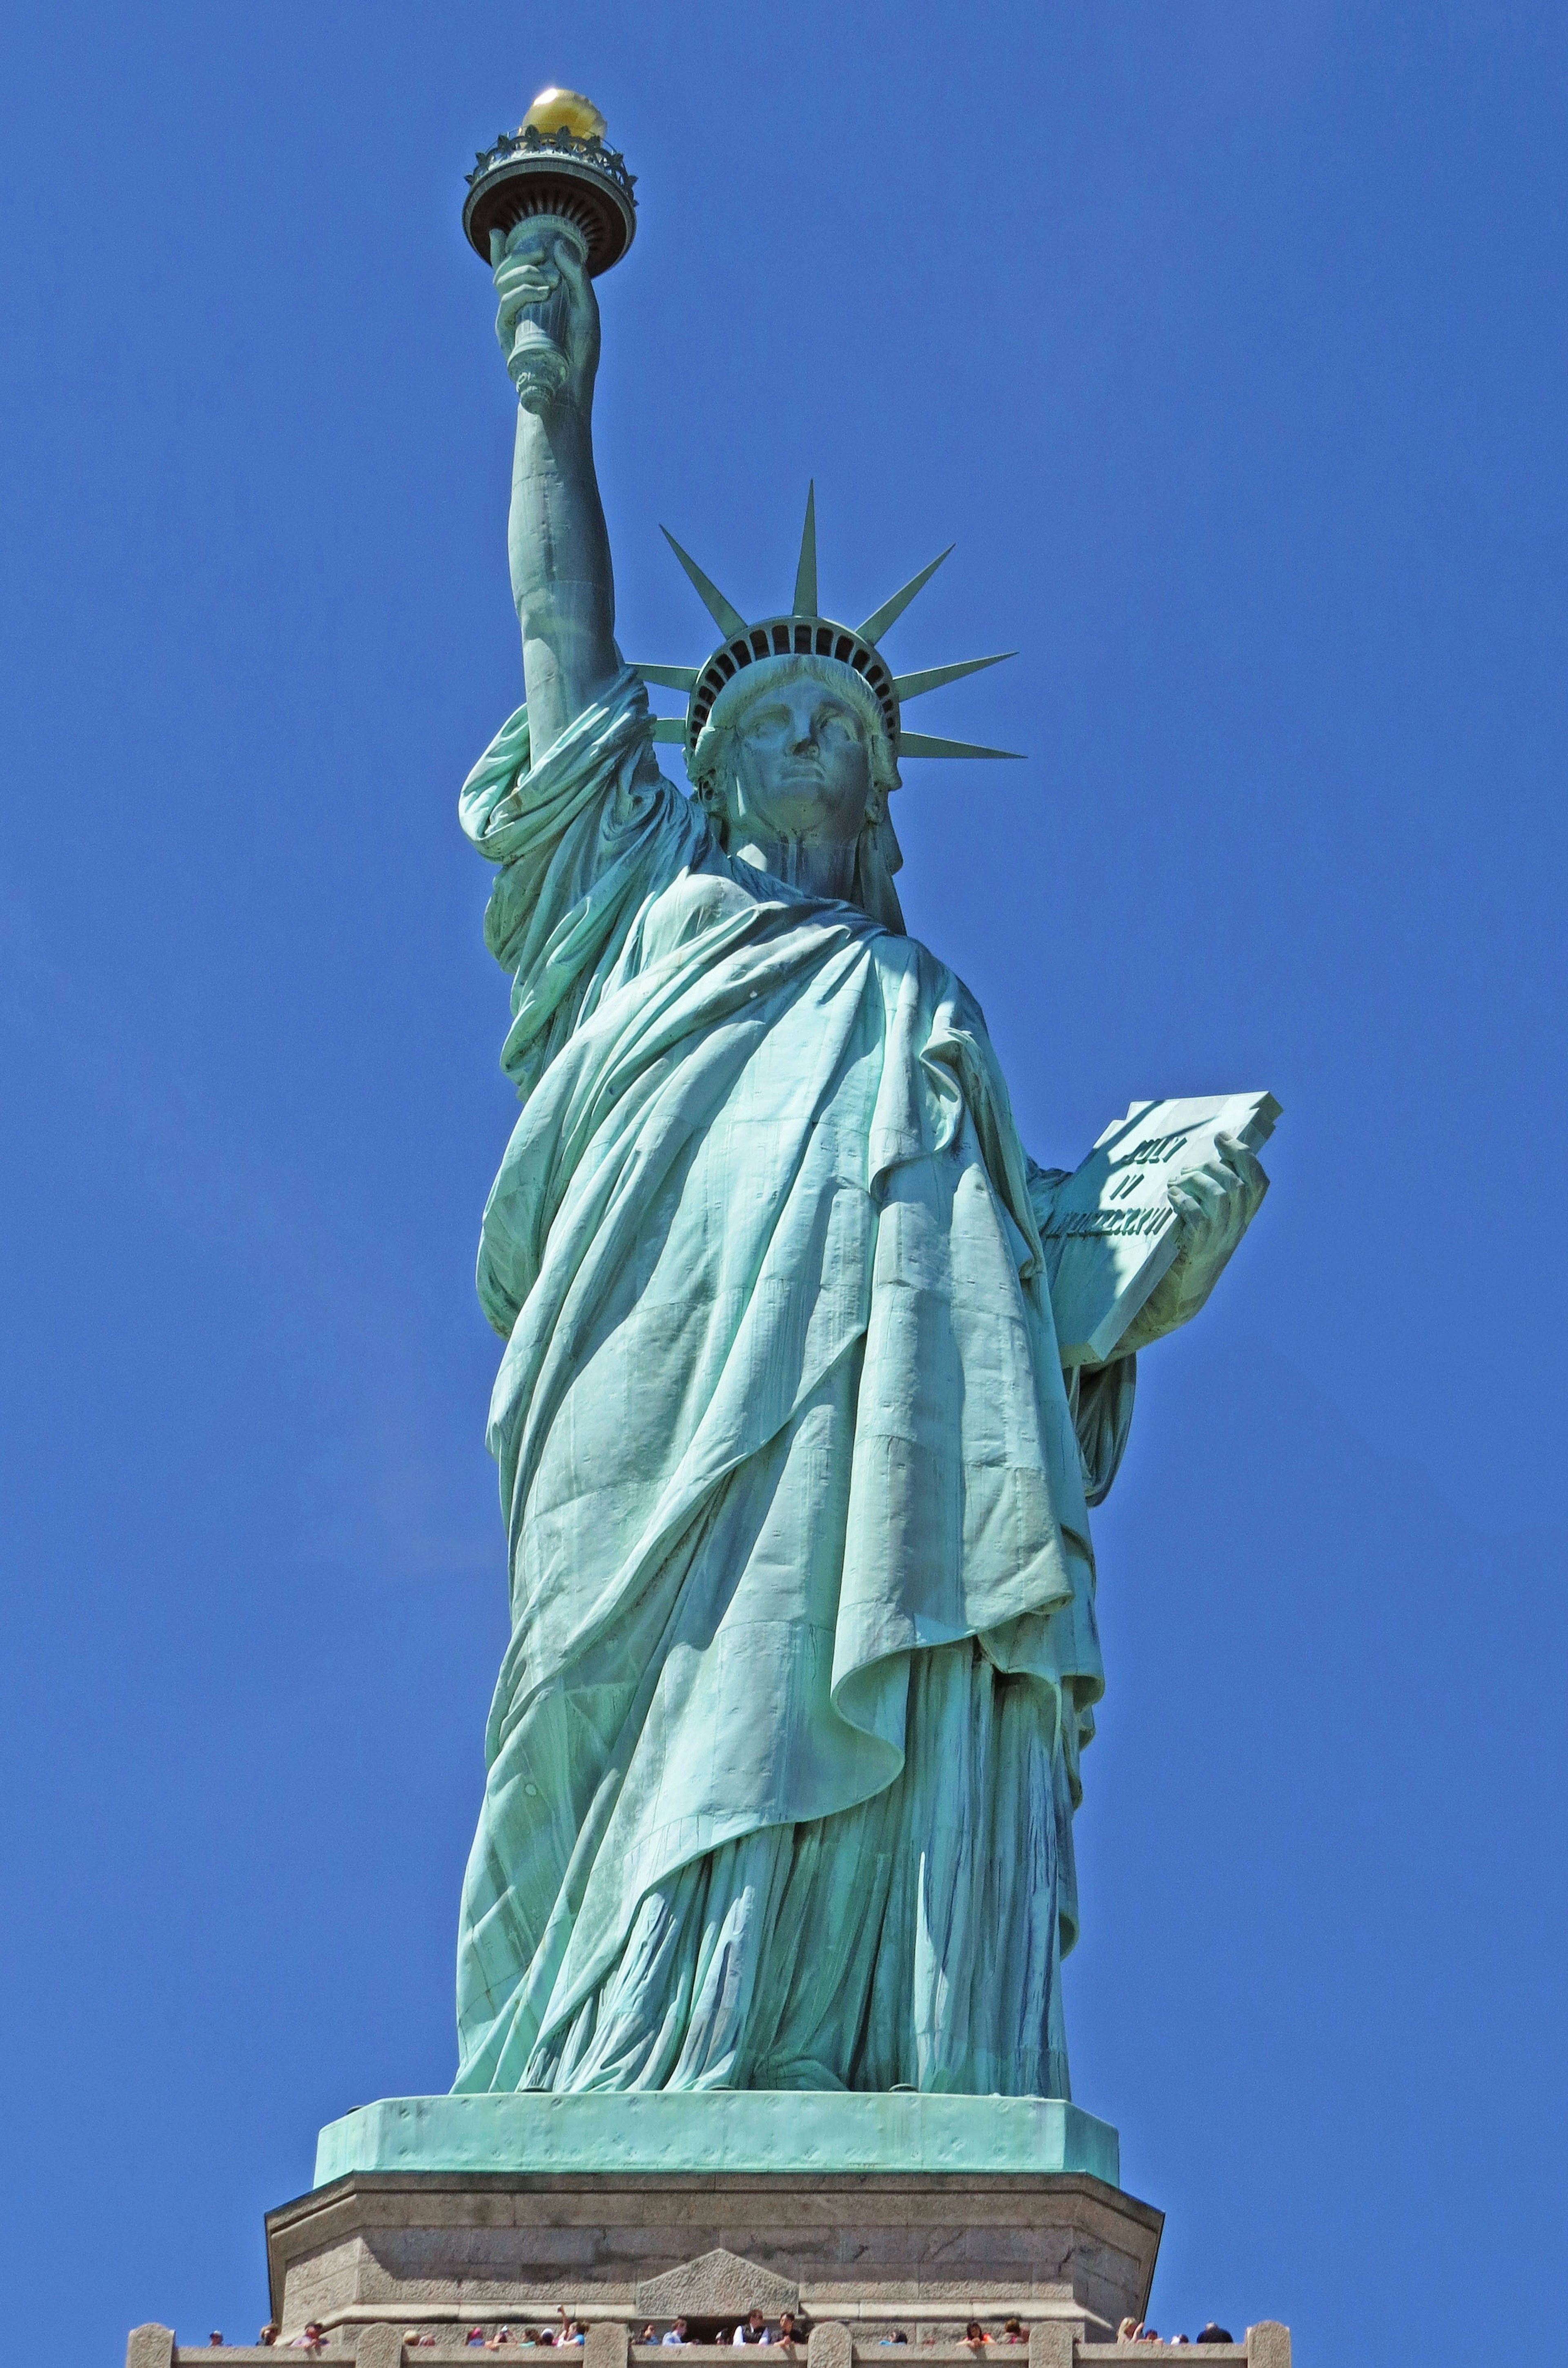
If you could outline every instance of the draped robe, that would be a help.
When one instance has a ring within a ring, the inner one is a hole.
[[[628,672],[533,766],[525,708],[504,726],[462,790],[463,828],[497,870],[486,941],[515,981],[504,1062],[524,1105],[485,1209],[477,1282],[505,1343],[489,1422],[508,1533],[512,1630],[487,1727],[485,1794],[463,1890],[458,1970],[459,2089],[846,2088],[1067,2095],[1059,1965],[1077,1930],[1071,1824],[1101,1677],[1087,1510],[1114,1475],[1131,1412],[1132,1360],[1063,1378],[1025,1159],[980,1009],[959,980],[915,940],[726,857],[699,810],[657,772],[642,688]]]

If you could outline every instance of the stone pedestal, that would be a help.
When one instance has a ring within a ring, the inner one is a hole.
[[[288,2339],[313,2318],[333,2331],[392,2320],[449,2337],[460,2324],[553,2322],[559,2306],[589,2325],[665,2326],[684,2315],[699,2339],[729,2330],[755,2304],[774,2319],[788,2307],[814,2326],[832,2321],[870,2344],[902,2328],[911,2343],[955,2339],[971,2316],[994,2328],[1009,2314],[1031,2327],[1054,2319],[1081,2340],[1108,2340],[1123,2317],[1142,2317],[1164,2216],[1102,2180],[1081,2173],[866,2172],[422,2173],[354,2171],[269,2214],[267,2228],[273,2310]]]

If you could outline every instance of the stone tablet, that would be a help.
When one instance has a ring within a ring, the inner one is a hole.
[[[1212,1156],[1218,1133],[1228,1133],[1256,1152],[1267,1139],[1281,1108],[1267,1092],[1132,1103],[1125,1118],[1108,1126],[1086,1159],[1050,1192],[1037,1186],[1036,1194],[1062,1360],[1065,1366],[1101,1362],[1113,1354],[1115,1346],[1175,1259],[1181,1232],[1166,1187]]]

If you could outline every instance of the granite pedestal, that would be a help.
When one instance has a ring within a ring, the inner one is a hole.
[[[1103,2338],[1126,2316],[1143,2316],[1163,2215],[1099,2181],[1078,2174],[454,2174],[353,2173],[269,2214],[267,2227],[273,2309],[288,2337],[315,2318],[330,2328],[396,2317],[405,2325],[553,2320],[560,2305],[571,2318],[666,2325],[683,2314],[699,2333],[729,2328],[753,2306],[842,2322],[871,2336],[902,2326],[912,2340],[960,2332],[967,2318],[1062,2317]]]

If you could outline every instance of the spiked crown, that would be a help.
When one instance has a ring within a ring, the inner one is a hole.
[[[653,725],[654,740],[683,746],[687,771],[694,779],[697,745],[722,692],[744,670],[776,658],[817,659],[849,667],[861,678],[877,707],[892,757],[994,759],[1013,757],[1017,752],[904,731],[902,721],[903,702],[997,663],[1017,653],[1009,652],[893,676],[877,645],[949,554],[950,545],[856,628],[820,615],[818,605],[813,485],[809,491],[791,610],[749,623],[665,529],[662,529],[688,577],[725,639],[702,666],[694,667],[636,663],[632,668],[648,685],[683,693],[688,701],[685,719],[660,719]]]

